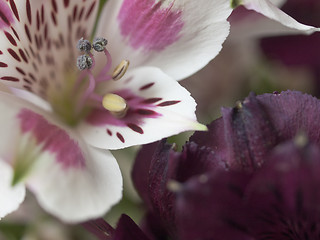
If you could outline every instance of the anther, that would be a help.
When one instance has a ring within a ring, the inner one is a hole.
[[[126,72],[129,66],[129,63],[131,63],[127,60],[122,60],[120,64],[114,69],[112,76],[113,80],[117,80],[121,79]]]
[[[125,116],[126,113],[128,109],[128,106],[126,100],[120,96],[116,94],[108,93],[103,97],[102,104],[105,109],[109,111],[115,116],[120,118]]]
[[[82,52],[86,52],[86,53],[90,52],[92,47],[90,42],[87,40],[82,38],[78,41],[77,45],[77,49]]]
[[[92,67],[93,61],[91,57],[87,55],[82,55],[77,58],[77,66],[80,70],[89,69]]]
[[[105,48],[108,42],[105,38],[95,38],[93,42],[92,46],[94,49],[95,50],[98,52],[100,52],[104,51]]]

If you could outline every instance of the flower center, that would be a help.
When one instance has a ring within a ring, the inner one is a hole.
[[[110,54],[106,47],[107,43],[107,40],[103,38],[96,38],[92,43],[82,38],[78,42],[77,47],[79,51],[84,53],[77,58],[77,68],[81,71],[70,86],[65,98],[60,97],[58,100],[53,101],[53,109],[68,125],[75,126],[80,121],[94,108],[101,108],[109,112],[117,118],[121,118],[125,116],[128,110],[128,106],[125,99],[118,95],[109,93],[99,94],[97,93],[98,85],[111,80],[115,81],[121,79],[127,71],[129,64],[129,60],[124,60],[113,70],[112,74],[109,74],[112,64],[112,59]],[[95,76],[92,70],[95,66],[95,58],[92,52],[95,51],[99,54],[104,54],[106,58],[106,63],[102,70],[97,74]]]

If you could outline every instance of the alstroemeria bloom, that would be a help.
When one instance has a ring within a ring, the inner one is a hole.
[[[87,50],[77,62],[77,57],[81,54],[77,48],[78,40],[89,38],[96,16],[98,2],[94,0],[88,1],[53,0],[49,2],[24,0],[20,1],[11,1],[0,0],[0,31],[2,35],[0,47],[0,79],[11,86],[29,91],[45,100],[49,105],[48,109],[41,109],[8,93],[0,92],[1,104],[1,140],[0,157],[4,162],[7,176],[3,181],[3,192],[10,192],[10,183],[15,185],[12,194],[2,194],[10,199],[0,207],[1,217],[14,210],[24,197],[24,182],[36,196],[41,206],[47,211],[65,221],[72,222],[81,221],[102,215],[121,198],[122,181],[118,167],[113,157],[108,153],[93,148],[115,149],[148,142],[187,130],[206,129],[203,125],[197,123],[195,115],[195,103],[188,92],[174,80],[157,68],[142,66],[147,64],[159,66],[177,78],[182,78],[197,70],[218,53],[228,32],[228,24],[226,20],[231,11],[226,2],[210,3],[210,10],[191,1],[187,2],[183,7],[176,1],[174,6],[163,3],[127,1],[109,1],[103,12],[98,28],[97,35],[108,39],[108,45],[100,43],[102,52]],[[126,74],[127,62],[121,60],[130,60],[131,67]],[[217,14],[212,14],[212,8],[217,8]],[[139,21],[131,21],[139,16]],[[196,27],[192,25],[197,18]],[[122,62],[119,69],[115,67]]]

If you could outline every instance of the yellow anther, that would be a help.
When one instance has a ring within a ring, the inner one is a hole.
[[[126,114],[128,107],[126,102],[125,99],[120,96],[116,94],[108,93],[103,97],[102,104],[105,109],[109,111],[114,115],[118,117],[122,117]]]
[[[113,72],[112,77],[114,80],[118,80],[121,79],[126,72],[129,66],[129,63],[131,63],[127,60],[122,60],[120,64],[115,68]]]

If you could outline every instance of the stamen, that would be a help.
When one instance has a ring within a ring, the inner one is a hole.
[[[120,118],[125,116],[126,113],[128,109],[127,103],[125,99],[120,96],[116,94],[108,93],[103,97],[102,104],[105,109],[109,111],[115,116]]]
[[[87,40],[82,38],[78,41],[77,46],[77,48],[79,51],[88,53],[90,52],[92,47],[90,42]]]
[[[89,69],[92,67],[93,61],[91,57],[87,55],[82,55],[77,58],[77,66],[80,70]]]
[[[113,72],[112,77],[114,80],[118,80],[121,79],[126,72],[129,66],[129,63],[131,63],[127,60],[122,60],[120,64],[115,68]]]
[[[105,48],[108,42],[105,38],[95,38],[93,42],[92,46],[94,49],[95,50],[98,52],[100,52],[104,51]]]

